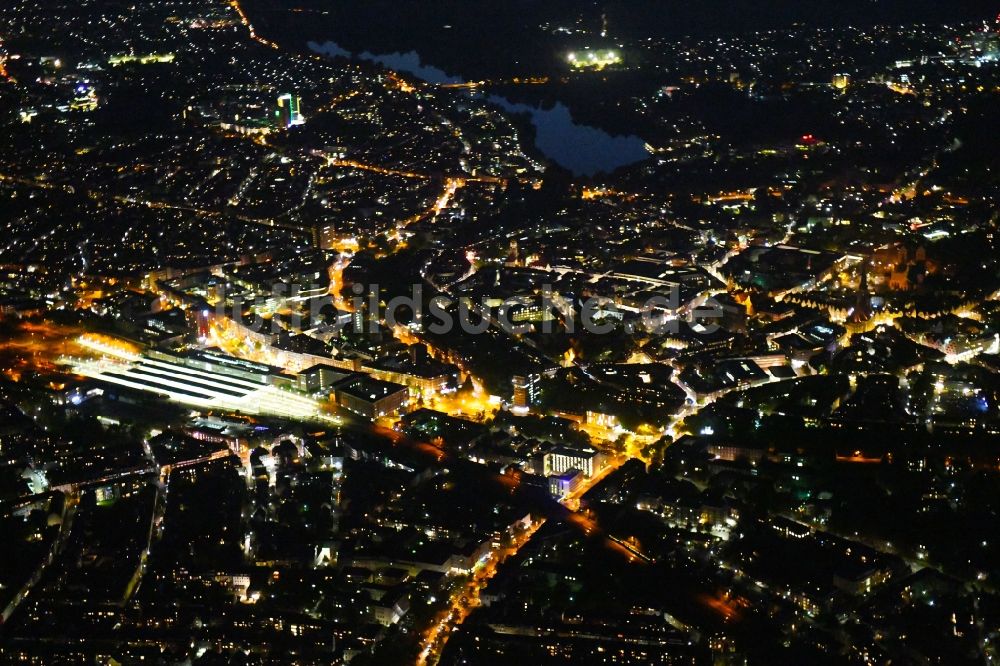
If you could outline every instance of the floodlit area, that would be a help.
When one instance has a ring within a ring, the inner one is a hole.
[[[567,57],[569,64],[576,69],[592,69],[601,70],[607,67],[621,64],[623,60],[620,52],[615,50],[587,50],[570,52]]]
[[[131,361],[103,357],[95,360],[65,359],[76,374],[132,389],[164,396],[172,401],[202,408],[224,410],[256,415],[265,415],[304,419],[329,419],[317,400],[273,386],[249,381],[220,373],[192,368],[144,357]]]

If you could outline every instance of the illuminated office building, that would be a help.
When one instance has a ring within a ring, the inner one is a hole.
[[[286,93],[280,96],[277,101],[277,107],[276,114],[280,128],[287,128],[304,123],[304,119],[301,114],[301,102],[298,96]]]

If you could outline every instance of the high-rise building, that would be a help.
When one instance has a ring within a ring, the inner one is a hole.
[[[538,375],[529,375],[527,376],[517,375],[512,377],[513,395],[513,410],[521,412],[527,412],[532,404],[538,399]]]
[[[304,119],[301,114],[301,102],[298,96],[286,93],[277,98],[277,105],[276,114],[279,127],[286,128],[304,123]]]
[[[369,320],[369,307],[367,298],[360,302],[360,307],[356,307],[351,316],[351,330],[357,334],[364,334]]]

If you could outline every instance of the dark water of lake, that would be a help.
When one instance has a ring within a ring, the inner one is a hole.
[[[649,157],[644,141],[636,136],[615,136],[595,127],[581,124],[574,121],[568,108],[562,102],[547,108],[512,102],[502,96],[490,95],[487,100],[509,112],[529,114],[536,131],[536,147],[548,159],[578,176],[590,176],[639,162]],[[460,83],[462,79],[448,74],[440,69],[422,62],[418,53],[412,51],[406,53],[376,54],[362,52],[355,57],[381,64],[395,71],[405,72],[430,83]],[[331,40],[322,44],[311,42],[307,45],[315,52],[327,55],[349,57],[353,55]]]

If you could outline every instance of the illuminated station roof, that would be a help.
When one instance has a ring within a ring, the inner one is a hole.
[[[179,358],[175,361],[145,356],[133,361],[115,360],[106,357],[99,360],[81,361],[74,364],[74,370],[84,376],[136,390],[160,395],[172,401],[207,409],[214,409],[251,414],[284,416],[294,418],[323,418],[318,401],[288,390],[282,389],[265,382],[250,380],[228,372],[192,367]],[[268,368],[254,363],[258,370]],[[221,355],[212,354],[217,363]]]

